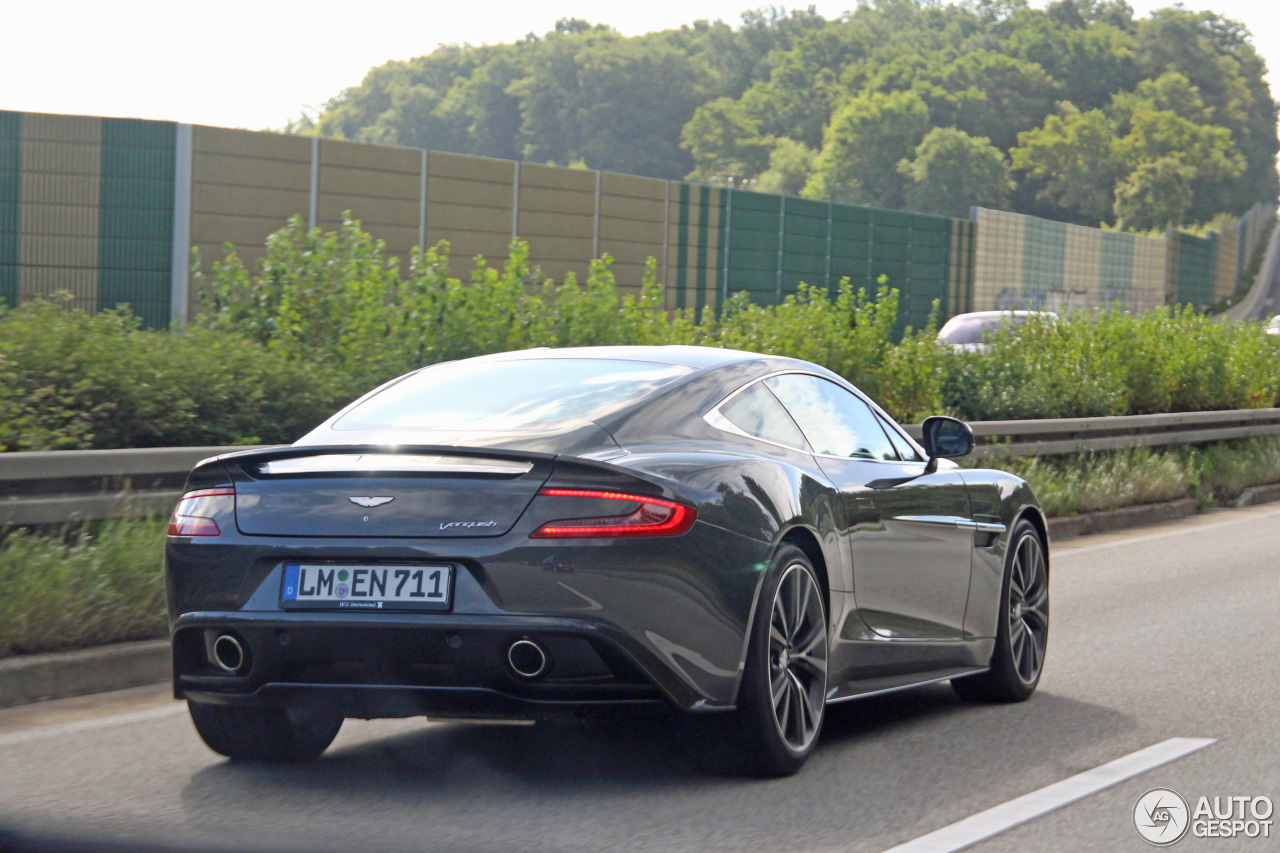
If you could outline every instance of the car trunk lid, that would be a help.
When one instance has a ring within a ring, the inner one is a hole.
[[[553,456],[542,454],[436,447],[425,448],[349,447],[292,448],[235,455],[224,460],[235,481],[237,526],[242,534],[311,537],[448,538],[501,536],[510,530],[551,473]]]

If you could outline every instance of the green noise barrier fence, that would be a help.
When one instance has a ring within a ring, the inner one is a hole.
[[[250,264],[263,256],[267,238],[295,215],[312,227],[335,229],[348,211],[395,256],[405,259],[413,247],[448,241],[457,257],[503,262],[512,239],[527,240],[534,262],[555,280],[586,273],[592,259],[608,254],[621,292],[634,294],[641,284],[647,258],[656,258],[668,308],[718,309],[729,295],[743,291],[757,304],[776,305],[804,284],[834,294],[843,279],[874,292],[882,278],[901,293],[900,323],[920,328],[938,303],[940,321],[957,312],[1031,306],[1057,310],[1121,304],[1137,312],[1176,302],[1208,307],[1233,293],[1275,225],[1276,205],[1261,202],[1235,224],[1203,238],[1175,232],[1157,238],[1111,232],[976,207],[969,219],[955,219],[727,188],[406,148],[150,121],[0,111],[0,304],[10,305],[67,291],[72,307],[94,312],[126,303],[150,328],[185,322],[199,309],[200,297],[191,287],[187,257],[197,247],[207,267],[228,245]]]
[[[954,260],[967,258],[968,231],[960,221],[934,216],[729,189],[721,194],[721,251],[716,265],[721,299],[739,291],[747,293],[753,302],[770,306],[797,292],[802,282],[833,295],[843,279],[874,293],[881,276],[901,292],[900,322],[919,328],[927,323],[936,300],[945,317],[967,308],[965,297],[968,278],[967,264],[954,270]]]
[[[18,264],[18,240],[19,226],[21,118],[19,114],[0,112],[0,305],[14,305],[17,301]]]

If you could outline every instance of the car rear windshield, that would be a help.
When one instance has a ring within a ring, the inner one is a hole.
[[[359,404],[333,424],[336,430],[451,429],[470,431],[538,431],[587,422],[619,408],[690,372],[692,368],[668,364],[604,359],[537,358],[505,361],[465,361],[439,365],[417,372]]]
[[[1056,313],[1048,311],[1003,311],[999,315],[985,314],[964,314],[953,317],[944,324],[938,334],[939,341],[950,345],[977,344],[993,341],[997,336],[993,333],[1006,326],[1018,327],[1034,317],[1044,322],[1054,322],[1057,318]]]
[[[938,337],[941,342],[949,344],[971,344],[982,343],[986,333],[1000,328],[1004,319],[997,317],[957,317],[948,321],[940,331]]]

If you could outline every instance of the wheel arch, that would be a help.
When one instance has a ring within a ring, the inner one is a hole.
[[[797,525],[787,530],[780,539],[774,551],[788,545],[792,545],[802,551],[812,564],[818,576],[827,606],[828,620],[832,611],[831,586],[826,557],[816,532],[802,525]]]
[[[1026,506],[1015,516],[1011,528],[1016,527],[1018,522],[1025,519],[1036,529],[1040,537],[1043,548],[1046,574],[1050,572],[1050,544],[1047,520],[1039,506]]]

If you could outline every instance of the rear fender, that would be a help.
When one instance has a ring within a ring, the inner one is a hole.
[[[999,519],[1007,528],[988,545],[976,542],[973,552],[970,587],[964,626],[966,636],[979,638],[994,637],[997,630],[1006,556],[1014,528],[1019,520],[1031,514],[1043,521],[1043,514],[1031,488],[1024,480],[1006,472],[986,469],[973,469],[960,472],[968,488],[973,513]]]

